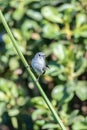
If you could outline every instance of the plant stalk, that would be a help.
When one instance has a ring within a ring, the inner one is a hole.
[[[25,59],[18,46],[18,44],[13,35],[12,32],[11,32],[9,27],[1,11],[0,12],[0,18],[3,24],[5,29],[7,32],[11,40],[13,45],[19,56],[22,61],[22,62],[26,68],[28,73],[29,74],[36,85],[40,92],[40,93],[44,99],[48,107],[52,113],[57,122],[58,124],[59,122],[59,124],[62,129],[62,130],[66,130],[66,129],[60,118],[57,114],[54,108],[49,100],[43,90],[41,86],[32,72],[29,65],[28,64]]]

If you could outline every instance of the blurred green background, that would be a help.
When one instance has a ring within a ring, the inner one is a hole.
[[[0,7],[5,17],[16,40],[18,41],[19,47],[29,64],[31,64],[31,60],[35,53],[39,51],[46,53],[47,57],[47,61],[49,68],[44,76],[40,77],[40,84],[42,85],[43,89],[58,113],[62,120],[67,130],[87,130],[87,0],[0,0]],[[0,130],[60,130],[60,128],[54,119],[53,116],[47,107],[39,92],[33,82],[31,78],[27,73],[21,61],[13,47],[8,35],[0,20]]]

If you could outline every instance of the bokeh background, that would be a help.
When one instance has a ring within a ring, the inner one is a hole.
[[[45,74],[40,79],[40,84],[61,118],[67,130],[87,130],[87,0],[0,0],[0,8],[2,11],[16,40],[18,41],[18,45],[21,51],[25,57],[28,63],[31,64],[31,60],[35,53],[39,51],[44,52],[47,56],[47,61],[49,68]],[[12,45],[12,44],[0,20],[0,130],[60,130],[60,128],[54,119],[52,114],[48,109],[40,94],[38,90],[34,84],[31,77],[27,73],[20,59]]]

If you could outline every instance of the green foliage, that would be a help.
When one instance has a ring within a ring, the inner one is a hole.
[[[55,1],[51,0],[47,1],[43,0],[21,0],[20,2],[17,0],[0,0],[0,6],[11,29],[13,33],[19,44],[19,47],[22,52],[30,65],[31,60],[35,53],[39,51],[44,51],[47,56],[47,60],[49,67],[45,75],[41,77],[40,83],[42,84],[44,90],[49,98],[50,98],[51,102],[60,115],[61,118],[67,129],[72,130],[86,130],[87,118],[86,119],[87,113],[87,68],[87,0],[80,1],[72,0],[71,1],[65,0],[59,1],[55,0]],[[36,130],[42,129],[55,130],[60,128],[55,122],[51,114],[42,98],[40,96],[38,91],[32,82],[31,77],[27,77],[27,74],[20,60],[12,46],[11,42],[3,27],[0,22],[0,124],[6,124],[10,126],[9,122],[4,120],[10,118],[12,125],[14,129],[20,129],[27,130],[31,123],[31,119],[28,117],[31,115],[33,122],[33,129]]]
[[[29,100],[29,95],[28,97],[26,92],[25,94],[25,91],[19,86],[18,86],[13,82],[9,80],[3,79],[5,78],[0,78],[0,97],[1,95],[0,102],[0,122],[7,122],[8,124],[7,119],[9,117],[10,117],[12,125],[13,125],[13,128],[20,128],[18,123],[18,119],[17,119],[20,114],[21,116],[24,106],[26,109],[26,105],[30,103],[27,102],[31,102]],[[4,119],[3,117],[4,115]],[[5,114],[6,113],[8,114]]]

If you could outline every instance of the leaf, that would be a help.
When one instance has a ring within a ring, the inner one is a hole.
[[[75,70],[76,72],[75,71],[75,76],[78,76],[85,72],[85,70],[87,66],[87,60],[81,56],[80,57],[80,58],[76,60]]]
[[[77,115],[79,112],[79,110],[74,110],[74,112],[73,110],[69,116],[68,123],[70,125],[75,122],[76,122],[76,117],[79,115]]]
[[[46,123],[48,124],[44,124],[42,128],[43,129],[53,129],[57,128],[58,130],[59,126],[58,124]]]
[[[21,112],[17,109],[14,108],[9,110],[8,111],[9,116],[15,116],[19,114]]]
[[[87,25],[85,24],[77,28],[73,31],[73,33],[75,37],[75,38],[79,38],[81,36],[85,38],[87,37]]]
[[[11,117],[11,121],[15,129],[16,128],[17,130],[18,126],[18,122],[16,117]]]
[[[65,86],[61,85],[56,86],[53,90],[52,93],[53,100],[54,99],[58,101],[60,101],[60,105],[62,102],[68,102],[73,98],[74,94],[74,85],[73,87],[72,83],[67,83]]]
[[[52,92],[52,98],[59,101],[59,99],[60,101],[63,96],[63,92],[64,88],[63,85],[59,85],[55,87]]]
[[[57,59],[63,60],[65,57],[66,50],[64,46],[62,44],[58,44],[57,42],[56,46],[54,46],[53,50],[54,54],[59,58]]]
[[[26,102],[26,98],[25,98],[21,96],[17,99],[17,102],[18,106],[24,106]]]
[[[51,6],[46,6],[44,7],[43,7],[41,11],[43,16],[48,20],[55,23],[62,23],[62,17],[60,13],[57,12],[59,11],[55,8]]]
[[[25,20],[23,24],[22,23],[22,27],[23,31],[25,31],[29,29],[33,29],[37,31],[40,31],[40,27],[38,23],[36,21],[30,20]]]
[[[83,120],[79,121],[78,120],[72,125],[72,129],[75,130],[87,130],[87,121],[85,117]]]
[[[42,19],[42,14],[41,16],[40,12],[35,11],[30,9],[31,10],[27,10],[26,14],[33,19],[37,21],[43,20]]]
[[[67,54],[67,50],[65,46],[62,44],[66,44],[66,42],[62,41],[58,41],[60,42],[52,42],[54,43],[50,45],[50,51],[52,51],[54,55],[59,59],[57,60],[61,60],[64,61],[65,60],[67,55],[65,54]]]
[[[32,99],[32,103],[38,108],[46,108],[44,109],[48,108],[45,102],[42,97],[38,97],[40,96],[36,97]]]
[[[53,99],[58,100],[56,101],[60,101],[60,104],[64,102],[68,102],[72,99],[74,95],[74,91],[75,85],[73,82],[69,82],[64,85],[58,85],[53,89],[52,94]]]
[[[0,102],[0,117],[3,115],[6,110],[6,103],[4,102]]]
[[[43,37],[51,39],[56,38],[54,39],[58,38],[59,34],[60,36],[59,29],[58,25],[49,23],[47,23],[47,24],[43,26],[42,30],[43,34]]]
[[[0,91],[0,97],[1,95],[0,101],[4,102],[2,101],[7,102],[10,100],[6,97],[6,94],[4,92]]]
[[[42,117],[40,116],[45,115],[47,114],[47,110],[43,109],[39,109],[35,110],[32,114],[32,119],[35,120],[39,118],[37,117]]]
[[[49,68],[46,72],[47,75],[56,76],[62,72],[62,69],[60,65],[55,62],[51,62],[50,64],[49,62]]]
[[[77,15],[76,20],[76,27],[79,28],[80,26],[86,22],[86,15],[83,13],[81,13]]]
[[[44,120],[37,120],[36,123],[37,125],[42,126],[46,123],[45,122]]]
[[[11,55],[13,55],[17,53],[15,52],[11,43],[11,39],[10,39],[8,34],[4,34],[3,36],[3,40],[5,43],[5,49],[7,50],[5,54],[6,56]],[[9,50],[9,51],[8,52],[8,50]]]
[[[72,4],[66,4],[68,3],[61,5],[59,9],[61,11],[71,10],[71,11],[75,9],[75,6]]]
[[[80,99],[82,101],[83,101],[87,100],[87,82],[85,81],[79,81],[76,87],[76,91],[75,89],[76,93],[76,94]]]
[[[24,14],[25,10],[25,8],[23,7],[18,6],[20,7],[16,9],[13,14],[13,18],[18,21],[20,21],[22,18]]]
[[[32,20],[27,20],[29,19],[25,20],[21,27],[23,36],[24,36],[24,38],[28,40],[31,36],[33,32],[34,29],[35,31],[40,32],[41,30],[41,29],[37,22]]]
[[[12,58],[11,58],[9,62],[9,64],[10,70],[14,70],[18,68],[19,66],[18,60],[16,59],[14,58],[16,57]]]

